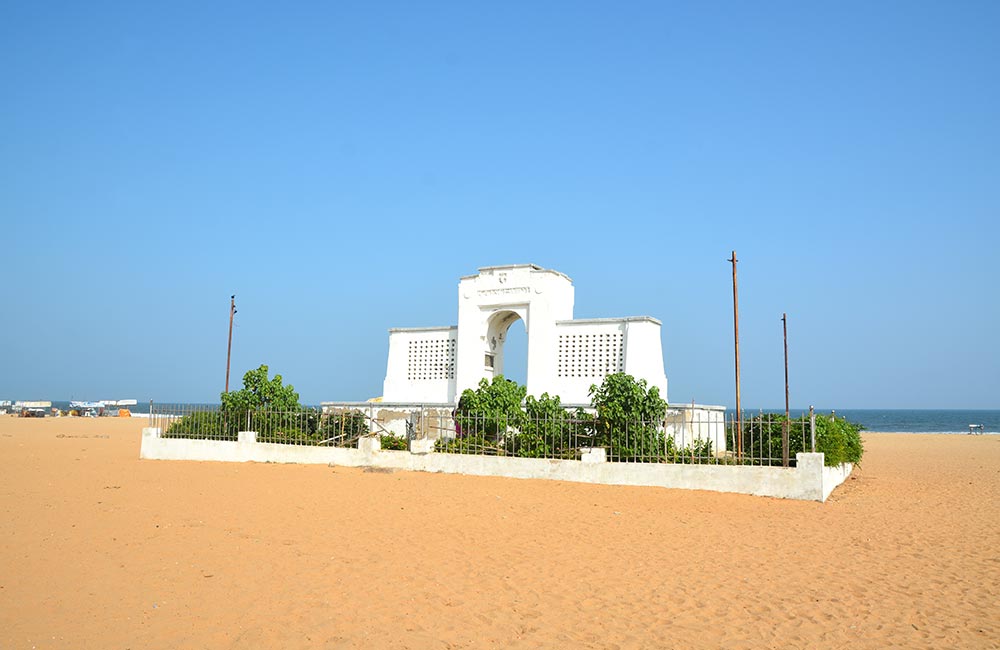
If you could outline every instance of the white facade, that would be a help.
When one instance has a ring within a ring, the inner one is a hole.
[[[386,401],[416,403],[449,403],[454,401],[451,396],[456,395],[457,326],[432,328],[391,328],[387,371],[383,389],[383,398]]]
[[[481,379],[504,373],[504,346],[509,328],[517,319],[523,320],[527,336],[527,394],[538,396],[545,392],[560,396],[563,403],[589,403],[589,386],[600,383],[607,374],[624,371],[659,388],[662,398],[667,399],[667,381],[664,371],[660,336],[661,322],[651,317],[612,318],[573,320],[574,288],[571,279],[561,273],[529,264],[479,268],[479,273],[461,278],[458,288],[458,325],[451,327],[403,329],[391,329],[387,371],[383,391],[383,401],[434,404],[454,404],[465,388],[475,388]]]

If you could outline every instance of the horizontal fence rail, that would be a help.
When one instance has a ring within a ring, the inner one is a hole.
[[[720,410],[671,408],[663,419],[652,421],[619,420],[598,415],[583,408],[553,411],[541,416],[521,412],[496,414],[464,413],[450,406],[417,407],[409,411],[366,405],[325,406],[321,409],[305,408],[292,411],[223,409],[219,404],[154,404],[150,405],[150,426],[160,429],[164,438],[178,438],[237,441],[239,431],[255,431],[258,443],[311,446],[356,447],[361,437],[379,437],[382,449],[409,450],[411,440],[425,440],[438,453],[577,460],[600,449],[608,462],[794,466],[796,453],[816,451],[815,421],[808,415],[786,419],[783,414],[762,412],[727,418]]]

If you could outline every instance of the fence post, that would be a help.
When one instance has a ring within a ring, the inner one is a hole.
[[[816,448],[815,435],[815,416],[814,407],[810,406],[809,410],[810,420],[810,430],[811,448],[811,452],[815,453]]]
[[[419,414],[416,412],[411,412],[408,417],[406,428],[406,438],[409,442],[417,437],[417,430],[419,418]]]
[[[789,467],[789,434],[790,422],[788,417],[786,416],[782,426],[782,467]]]

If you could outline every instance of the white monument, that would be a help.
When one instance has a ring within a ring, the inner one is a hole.
[[[592,384],[600,384],[606,375],[623,371],[660,389],[661,398],[667,399],[667,380],[664,372],[659,321],[648,316],[573,320],[574,288],[569,276],[531,264],[483,267],[478,274],[461,278],[458,288],[458,326],[391,329],[387,369],[382,400],[387,403],[455,404],[465,388],[475,388],[480,380],[504,373],[504,347],[509,327],[520,318],[527,332],[527,394],[538,396],[545,392],[559,396],[564,404],[589,404],[588,390]]]

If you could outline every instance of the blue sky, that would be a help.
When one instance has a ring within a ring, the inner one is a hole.
[[[730,250],[739,255],[744,405],[782,405],[781,312],[789,313],[793,408],[813,404],[839,408],[1000,408],[1000,265],[1000,4],[994,2],[502,3],[4,3],[0,10],[0,272],[6,292],[0,304],[0,398],[216,401],[224,381],[229,295],[238,294],[232,375],[265,362],[295,385],[306,402],[380,395],[390,327],[454,324],[458,278],[486,265],[531,262],[564,272],[576,282],[576,317],[651,315],[661,319],[671,401],[733,404]]]

